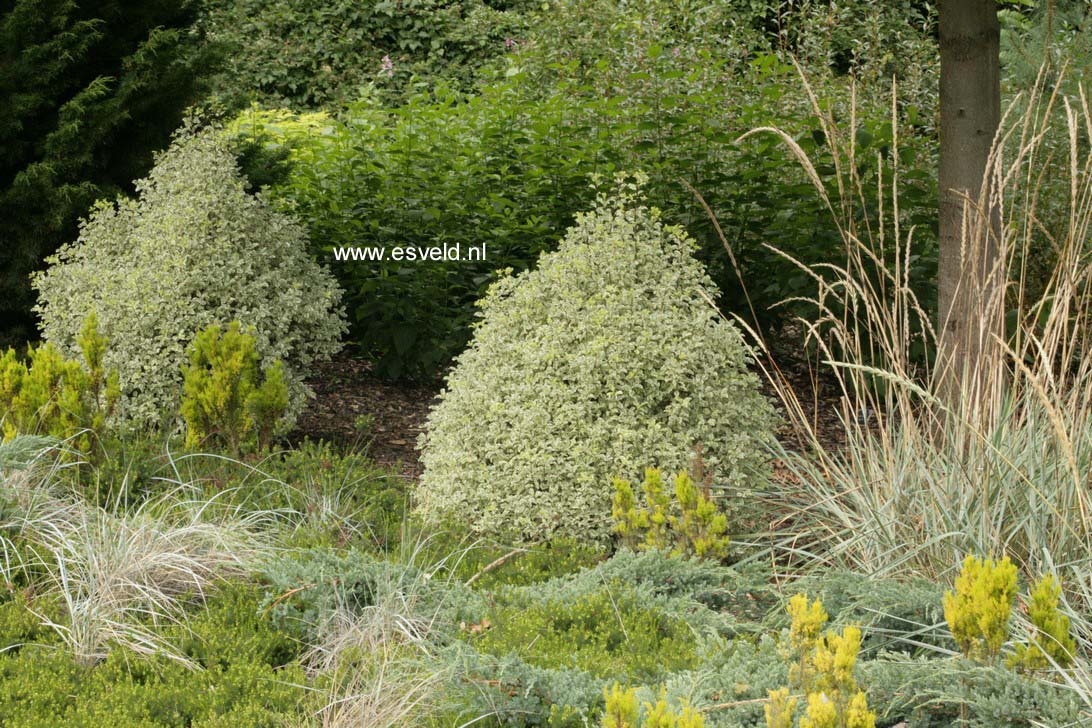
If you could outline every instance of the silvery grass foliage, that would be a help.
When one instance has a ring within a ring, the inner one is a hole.
[[[341,603],[322,616],[318,637],[304,659],[315,679],[319,707],[311,723],[328,728],[364,726],[379,728],[411,727],[427,724],[453,705],[448,699],[453,688],[469,679],[448,648],[455,625],[450,622],[450,599],[458,600],[466,591],[453,575],[441,576],[466,555],[463,548],[434,559],[427,554],[430,536],[411,533],[390,558],[411,569],[390,569],[379,572],[369,604]],[[463,725],[477,724],[484,716],[469,719]],[[438,602],[437,594],[447,595]]]
[[[403,477],[382,471],[362,454],[354,453],[345,457],[353,466],[325,468],[286,480],[271,474],[277,454],[255,462],[248,462],[213,453],[187,453],[170,457],[174,481],[180,483],[196,483],[207,477],[207,462],[219,461],[233,466],[233,488],[226,496],[243,511],[263,511],[271,517],[269,524],[280,541],[319,539],[335,534],[340,542],[349,543],[364,539],[376,544],[384,543],[387,535],[381,524],[375,522],[376,512],[389,513],[363,494],[373,492],[376,479],[395,479]],[[401,502],[394,513],[397,517],[403,515],[407,504]]]
[[[936,333],[910,287],[909,266],[914,231],[902,228],[898,210],[899,169],[877,181],[891,192],[883,226],[866,229],[855,223],[854,208],[863,198],[863,183],[855,171],[853,142],[815,105],[839,165],[842,199],[826,199],[840,224],[847,253],[846,266],[810,270],[820,285],[817,322],[801,322],[843,396],[844,447],[825,447],[792,389],[773,366],[767,371],[805,448],[799,453],[781,453],[795,483],[782,483],[775,498],[791,507],[793,558],[817,564],[841,564],[871,574],[920,575],[947,582],[966,554],[1013,558],[1028,584],[1044,572],[1054,572],[1064,586],[1063,606],[1077,634],[1081,653],[1076,670],[1055,672],[1052,677],[1077,689],[1087,709],[1092,709],[1092,685],[1087,660],[1092,641],[1092,497],[1086,474],[1092,469],[1092,267],[1087,248],[1092,222],[1092,119],[1085,93],[1069,98],[1039,87],[1014,101],[1005,115],[988,168],[993,198],[968,201],[965,245],[970,256],[984,234],[988,209],[1000,209],[999,275],[1008,285],[991,296],[975,296],[981,321],[987,312],[1006,311],[1010,324],[1005,336],[985,325],[979,333],[984,357],[954,371],[964,395],[955,403],[943,394],[953,372],[923,366],[909,355],[914,340],[935,347]],[[1028,265],[1045,250],[1053,251],[1054,269],[1037,293],[1029,282]],[[1044,200],[1040,195],[1052,174],[1063,174],[1069,183],[1065,200]],[[788,136],[773,128],[765,131],[780,134],[825,196],[810,160]],[[1022,639],[1026,624],[1018,614],[1013,636]],[[894,266],[883,267],[879,252],[886,247]]]
[[[19,435],[5,442],[0,442],[0,474],[4,471],[24,470],[30,467],[41,457],[60,445],[56,439],[48,436],[30,435]]]
[[[246,512],[195,497],[191,488],[180,486],[159,497],[128,509],[121,502],[104,509],[55,488],[49,475],[25,471],[6,474],[0,482],[0,524],[6,545],[22,544],[17,550],[23,557],[18,565],[34,580],[35,587],[58,604],[63,618],[58,620],[43,612],[38,615],[44,624],[55,630],[80,665],[93,666],[117,646],[142,655],[159,654],[189,664],[184,655],[158,635],[162,624],[184,622],[188,605],[202,602],[209,590],[222,580],[244,574],[264,550],[260,533],[271,514]]]
[[[302,381],[309,365],[336,352],[346,328],[340,305],[342,293],[330,273],[308,257],[305,230],[289,217],[272,209],[260,196],[249,194],[225,137],[216,129],[200,130],[193,119],[181,128],[169,149],[160,155],[148,177],[136,182],[137,197],[99,203],[82,224],[79,238],[49,259],[49,268],[35,279],[44,338],[71,354],[76,353],[76,337],[89,311],[95,311],[108,344],[104,360],[106,368],[118,371],[122,392],[119,415],[138,425],[158,424],[162,415],[176,413],[181,395],[181,366],[195,333],[211,324],[226,325],[235,319],[254,330],[255,348],[264,367],[276,359],[283,361],[290,394],[289,421],[298,416],[308,391]]]
[[[315,673],[324,677],[325,687],[316,716],[318,725],[330,728],[342,726],[375,726],[379,728],[416,725],[442,709],[442,697],[452,676],[450,663],[441,661],[430,643],[428,622],[412,613],[398,595],[388,594],[377,604],[362,611],[338,610],[326,618],[321,642],[312,648],[308,661]]]
[[[566,535],[587,541],[609,538],[613,476],[639,480],[647,465],[673,471],[688,467],[699,444],[717,482],[733,495],[763,480],[774,414],[747,367],[752,355],[735,326],[717,316],[709,301],[717,295],[714,285],[692,253],[694,245],[682,229],[661,224],[658,212],[639,203],[639,183],[620,181],[613,197],[601,195],[596,210],[580,215],[556,251],[542,256],[535,270],[500,279],[480,302],[480,316],[471,345],[459,358],[419,441],[424,469],[417,494],[421,512],[431,519],[451,517],[478,533],[513,533],[527,537]]]

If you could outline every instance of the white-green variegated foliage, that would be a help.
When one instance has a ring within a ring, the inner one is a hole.
[[[774,414],[747,365],[751,354],[736,327],[719,316],[708,302],[716,290],[692,252],[693,245],[681,229],[661,225],[658,212],[639,205],[632,183],[609,199],[601,197],[597,210],[579,216],[556,252],[543,255],[536,270],[499,280],[480,303],[480,320],[472,344],[460,357],[420,439],[424,469],[418,493],[419,508],[428,519],[453,518],[480,533],[511,533],[532,539],[558,533],[601,542],[610,535],[612,475],[639,480],[646,465],[673,470],[688,467],[698,444],[724,492],[737,493],[763,478]]]
[[[331,275],[307,256],[305,230],[288,217],[271,209],[261,197],[249,194],[232,153],[217,130],[197,131],[189,123],[160,157],[148,178],[136,182],[137,198],[99,204],[83,224],[78,239],[49,260],[50,267],[35,280],[44,337],[73,354],[77,335],[89,311],[96,311],[100,330],[107,338],[106,366],[118,372],[122,390],[121,419],[138,424],[154,424],[177,411],[181,393],[181,368],[187,348],[196,332],[214,323],[225,325],[234,319],[253,329],[256,350],[264,366],[277,358],[284,363],[290,394],[289,420],[299,413],[307,394],[302,377],[310,363],[335,353],[345,328],[340,303],[342,293]]]

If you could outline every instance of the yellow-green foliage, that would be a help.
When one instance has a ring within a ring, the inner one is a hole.
[[[867,708],[867,700],[863,692],[857,691],[845,706],[841,706],[824,692],[809,693],[806,714],[800,719],[800,728],[875,728],[875,713]]]
[[[40,623],[43,616],[57,617],[52,600],[22,592],[0,606],[0,646],[15,646],[0,653],[0,722],[5,726],[102,726],[160,728],[171,726],[198,726],[205,728],[300,725],[303,713],[313,711],[306,673],[296,658],[300,645],[261,615],[259,590],[249,586],[225,583],[210,599],[206,607],[191,614],[184,624],[161,624],[156,632],[204,669],[192,669],[163,655],[138,660],[129,655],[112,656],[89,670],[64,649],[57,649],[57,635]]]
[[[855,627],[846,627],[840,635],[830,632],[817,643],[814,660],[815,680],[813,688],[808,697],[808,713],[801,721],[801,728],[874,728],[876,715],[868,709],[866,696],[859,688],[853,674],[862,639],[861,631]],[[822,696],[822,700],[813,700],[816,693]],[[812,715],[813,705],[817,706],[818,713]]]
[[[267,448],[288,405],[288,392],[281,363],[277,360],[268,368],[260,384],[258,361],[252,336],[241,331],[239,323],[235,320],[223,331],[219,325],[213,325],[198,333],[188,353],[189,363],[183,369],[183,389],[182,414],[187,427],[186,447],[199,447],[211,441],[220,443],[236,454],[245,446],[256,441],[260,449]]]
[[[604,688],[604,696],[606,704],[602,717],[601,728],[704,728],[704,719],[702,714],[688,705],[682,705],[680,712],[676,713],[667,700],[665,692],[661,691],[660,699],[654,704],[647,702],[643,703],[644,717],[642,721],[635,688],[624,689],[616,682],[610,689]]]
[[[679,474],[675,480],[675,493],[679,508],[679,515],[673,517],[673,524],[682,541],[699,557],[722,558],[726,557],[730,541],[727,535],[727,516],[723,514],[712,500],[707,489],[704,493],[686,472]]]
[[[797,697],[789,695],[788,687],[777,690],[768,691],[768,701],[765,707],[765,713],[767,728],[792,728],[794,715],[798,701]]]
[[[637,535],[648,528],[648,513],[646,509],[638,508],[632,486],[629,481],[616,477],[613,481],[614,494],[612,500],[613,533],[620,536],[624,544],[633,548],[637,543]]]
[[[602,679],[625,674],[634,681],[649,682],[658,681],[667,673],[695,668],[700,662],[691,625],[648,604],[617,581],[612,580],[599,589],[577,598],[553,598],[533,603],[520,601],[499,609],[490,615],[492,627],[473,638],[472,643],[479,652],[501,656],[517,652],[525,663],[548,669],[576,668]]]
[[[831,631],[821,634],[828,617],[819,599],[812,603],[801,593],[791,598],[787,609],[791,619],[786,657],[790,660],[789,681],[806,695],[806,710],[799,722],[799,728],[875,728],[875,713],[869,710],[866,695],[859,687],[853,674],[862,641],[861,630],[852,626],[844,628],[841,634]],[[798,696],[790,696],[788,687],[770,692],[765,711],[767,728],[791,728],[798,703]]]
[[[790,683],[797,687],[803,687],[810,683],[814,670],[814,655],[824,627],[828,619],[828,615],[824,609],[820,600],[816,599],[814,603],[810,603],[806,595],[799,593],[790,599],[787,609],[791,619],[789,637],[789,654],[790,664],[789,677]]]
[[[853,675],[856,659],[860,649],[862,637],[860,629],[851,626],[845,628],[841,635],[830,632],[817,643],[814,661],[816,672],[816,678],[814,687],[830,695],[856,691],[856,682]]]
[[[18,434],[38,433],[69,440],[71,444],[86,452],[91,446],[89,431],[102,431],[118,397],[118,382],[115,372],[106,372],[102,364],[107,341],[99,332],[96,318],[93,312],[86,318],[77,340],[84,361],[66,359],[56,347],[48,343],[40,347],[28,347],[26,362],[22,361],[11,348],[0,358],[0,411],[3,440],[10,440]]]
[[[657,549],[665,549],[669,546],[668,519],[670,500],[663,486],[662,473],[657,469],[647,467],[642,488],[646,506],[638,506],[632,484],[627,480],[615,477],[613,484],[615,493],[612,503],[612,514],[615,520],[613,531],[620,536],[624,544],[636,550]]]
[[[659,699],[655,704],[645,702],[644,706],[646,715],[644,720],[641,724],[641,728],[704,728],[704,720],[703,715],[688,705],[683,705],[677,714],[667,701],[663,690]]]
[[[966,657],[992,662],[996,659],[1008,635],[1008,624],[1016,592],[1017,569],[1006,556],[997,563],[989,559],[982,561],[969,554],[964,560],[962,570],[956,581],[954,591],[946,592],[943,603],[945,617],[957,644]]]
[[[1008,659],[1011,666],[1032,670],[1049,668],[1052,662],[1063,668],[1071,665],[1076,651],[1076,643],[1071,635],[1069,618],[1059,612],[1058,607],[1061,588],[1052,575],[1048,574],[1042,577],[1032,592],[1028,612],[1033,628],[1029,644],[1016,646],[1016,653]]]
[[[680,472],[674,479],[675,504],[665,490],[661,470],[648,468],[641,486],[644,496],[645,506],[639,506],[631,482],[621,478],[615,478],[612,511],[614,519],[614,532],[620,536],[625,544],[637,550],[671,548],[676,555],[691,555],[718,559],[726,557],[730,541],[726,534],[728,526],[726,517],[703,489],[698,487],[688,472]]]
[[[1007,556],[997,563],[988,559],[982,562],[972,555],[967,555],[953,592],[946,592],[943,603],[946,620],[961,651],[969,658],[993,662],[997,657],[1009,633],[1008,625],[1016,593],[1017,570]],[[1042,576],[1031,593],[1027,611],[1033,627],[1029,643],[1017,645],[1015,653],[1006,661],[1010,666],[1031,670],[1048,668],[1052,663],[1065,667],[1071,664],[1077,646],[1070,632],[1069,619],[1058,610],[1061,588],[1052,575]]]
[[[806,715],[800,719],[800,728],[832,728],[836,727],[837,715],[835,705],[823,692],[808,693]]]
[[[261,449],[268,448],[277,432],[288,405],[289,395],[283,364],[280,360],[276,360],[265,372],[261,385],[255,388],[247,400],[247,408],[255,427],[258,444]]]
[[[637,728],[639,713],[639,707],[634,688],[624,689],[616,682],[611,689],[604,688],[605,708],[602,717],[602,728]]]

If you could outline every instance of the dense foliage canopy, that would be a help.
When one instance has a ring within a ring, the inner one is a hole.
[[[0,355],[0,722],[17,728],[61,725],[568,728],[1019,728],[1092,725],[1092,507],[1086,474],[1092,469],[1092,109],[1081,86],[1092,67],[1092,4],[1070,0],[0,0],[0,326],[16,341]],[[965,54],[986,60],[961,78],[963,99],[985,90],[1007,110],[989,205],[1004,294],[989,302],[1005,329],[967,317],[988,340],[956,398],[937,372],[937,269],[961,270],[972,229],[963,213],[938,241],[938,135],[960,108],[937,84]]]
[[[302,381],[309,365],[338,351],[343,327],[339,289],[326,270],[306,255],[304,230],[293,220],[269,208],[265,201],[247,192],[228,144],[216,129],[200,131],[190,123],[182,130],[146,179],[137,182],[137,197],[99,204],[81,227],[81,236],[50,259],[51,266],[35,279],[44,337],[64,349],[73,351],[84,316],[93,311],[109,344],[104,363],[119,376],[122,397],[119,406],[120,419],[148,426],[174,417],[178,411],[186,350],[203,328],[243,320],[254,338],[254,349],[264,369],[281,360],[289,390],[289,415],[293,420],[302,409],[307,390]]]

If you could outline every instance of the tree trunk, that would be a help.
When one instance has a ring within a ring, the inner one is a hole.
[[[939,240],[939,303],[937,375],[940,379],[939,393],[953,405],[966,405],[968,399],[977,400],[987,394],[979,386],[997,378],[979,375],[993,363],[988,355],[998,332],[1003,332],[1003,278],[999,263],[999,210],[993,200],[987,170],[991,149],[1000,121],[999,25],[995,0],[939,0],[939,20],[941,67],[940,87]]]

